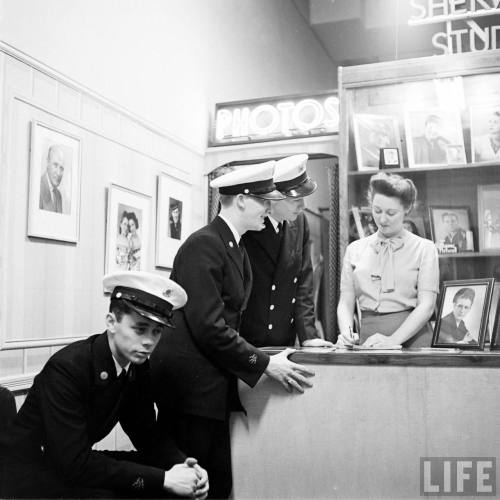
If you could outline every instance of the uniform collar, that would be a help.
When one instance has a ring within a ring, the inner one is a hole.
[[[123,367],[121,366],[113,355],[112,353],[112,356],[114,363],[116,371],[117,376],[119,376],[122,372],[122,370],[124,370],[128,373],[129,369],[131,363],[129,361],[125,367]]]
[[[277,227],[278,229],[279,222],[272,217],[273,216],[268,215],[268,217],[276,233],[277,231],[278,233]]]
[[[218,218],[219,217],[224,221],[231,231],[235,240],[238,246],[240,241],[241,237],[241,236],[236,229],[229,219],[226,218],[220,214],[218,214]]]

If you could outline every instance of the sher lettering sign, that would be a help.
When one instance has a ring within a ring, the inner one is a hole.
[[[410,0],[413,14],[407,23],[411,26],[416,26],[434,23],[445,23],[446,30],[435,33],[432,37],[432,45],[443,54],[459,53],[469,51],[482,51],[500,48],[500,42],[499,38],[500,26],[488,23],[489,19],[484,19],[494,15],[500,14],[500,0]],[[477,22],[478,18],[483,18],[483,22]]]
[[[213,134],[212,145],[235,144],[333,134],[338,133],[339,115],[339,102],[336,94],[329,93],[305,97],[303,96],[273,98],[269,99],[217,104]]]

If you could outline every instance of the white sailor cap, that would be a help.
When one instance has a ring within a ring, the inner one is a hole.
[[[274,176],[274,181],[278,190],[288,197],[298,198],[307,196],[313,193],[317,188],[317,183],[308,177],[306,166],[308,158],[308,154],[299,154],[280,159],[276,164]]]
[[[230,172],[219,177],[211,181],[210,186],[219,189],[219,193],[225,195],[239,195],[237,194],[251,195],[259,198],[273,200],[279,200],[285,197],[277,190],[273,180],[274,169],[276,162],[273,160],[266,162],[243,167]]]
[[[167,326],[174,326],[171,321],[173,310],[183,307],[187,301],[187,295],[183,288],[175,282],[161,275],[138,271],[124,271],[107,274],[103,278],[104,293],[111,293],[111,299],[120,299],[140,315]]]

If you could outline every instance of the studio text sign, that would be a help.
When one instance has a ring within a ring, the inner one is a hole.
[[[332,134],[338,133],[339,115],[339,102],[337,93],[331,93],[308,96],[295,96],[217,104],[212,140],[212,145],[236,144]]]
[[[412,16],[407,23],[411,26],[416,26],[435,23],[445,23],[445,30],[437,32],[432,36],[432,45],[443,54],[482,51],[500,48],[500,26],[493,23],[499,19],[491,16],[500,14],[500,0],[410,0],[412,11]],[[482,23],[477,21],[482,17]]]

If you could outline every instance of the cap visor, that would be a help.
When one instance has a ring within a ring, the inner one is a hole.
[[[309,178],[307,181],[300,185],[283,193],[288,197],[298,198],[301,197],[305,197],[311,194],[316,191],[317,187],[317,183]]]
[[[281,200],[285,198],[285,197],[280,191],[274,190],[268,193],[254,194],[252,193],[251,195],[258,198],[269,200]]]
[[[170,327],[174,328],[175,326],[168,317],[160,315],[145,309],[139,307],[126,299],[122,299],[127,305],[137,313],[142,316],[160,324]]]

